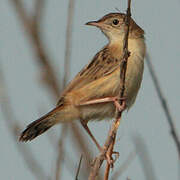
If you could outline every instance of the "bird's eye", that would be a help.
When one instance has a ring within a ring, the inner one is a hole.
[[[114,19],[113,22],[114,25],[118,25],[119,24],[119,20],[118,19]]]

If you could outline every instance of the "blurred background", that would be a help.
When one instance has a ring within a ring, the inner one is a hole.
[[[90,163],[98,152],[95,146],[78,121],[67,125],[59,125],[51,129],[46,133],[31,142],[25,143],[18,142],[18,136],[25,126],[50,110],[54,107],[65,84],[75,76],[81,69],[108,41],[97,28],[85,26],[86,22],[98,19],[110,12],[117,12],[117,8],[123,13],[127,8],[127,0],[93,0],[89,1],[75,0],[28,0],[1,0],[0,15],[0,96],[0,179],[9,180],[16,180],[23,179],[30,180],[75,179],[81,153],[83,157],[78,179],[87,179],[90,169]],[[180,180],[180,163],[176,146],[170,132],[170,127],[160,102],[146,63],[142,85],[136,103],[130,111],[124,113],[118,133],[115,150],[119,152],[120,156],[110,174],[110,179],[153,180]],[[145,35],[149,57],[156,73],[163,93],[170,110],[176,130],[180,132],[179,110],[180,104],[179,94],[180,90],[179,78],[180,74],[180,38],[179,34],[180,30],[180,0],[171,1],[165,0],[154,1],[132,0],[132,16],[145,31]],[[113,121],[89,122],[90,128],[99,142],[103,145]],[[102,179],[105,165],[98,179]]]

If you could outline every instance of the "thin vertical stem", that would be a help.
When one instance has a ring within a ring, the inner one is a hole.
[[[0,90],[0,94],[1,102],[0,104],[2,112],[4,116],[5,122],[6,123],[8,128],[11,133],[15,143],[18,150],[21,154],[24,161],[27,166],[36,179],[42,180],[47,179],[47,176],[43,170],[42,167],[35,158],[29,146],[28,148],[27,145],[22,145],[16,140],[18,140],[19,132],[21,128],[21,127],[15,116],[14,112],[9,99],[8,92],[4,78],[3,73],[1,69],[2,66],[0,66],[0,85],[1,83]]]
[[[63,81],[62,90],[63,90],[69,78],[70,70],[70,64],[71,54],[72,48],[71,50],[72,42],[72,38],[73,20],[75,8],[75,1],[73,0],[69,0],[68,13],[67,23],[66,32],[65,52],[64,63],[64,72]],[[56,180],[59,180],[62,173],[60,175],[60,170],[62,166],[61,165],[63,158],[61,157],[65,156],[65,151],[63,151],[63,144],[66,137],[67,129],[68,131],[68,125],[70,124],[65,124],[61,125],[61,132],[62,132],[59,139],[59,146],[58,157],[56,163]]]
[[[88,180],[94,180],[98,174],[100,168],[103,162],[107,156],[107,153],[111,145],[110,153],[111,152],[113,152],[113,149],[115,142],[117,131],[117,130],[119,126],[122,114],[122,111],[117,110],[115,123],[114,121],[113,124],[110,130],[106,141],[102,150],[99,155],[95,158],[95,162],[91,170]],[[131,0],[128,0],[128,5],[125,22],[126,24],[126,30],[124,38],[123,53],[123,59],[121,67],[120,76],[120,84],[121,86],[119,94],[120,100],[124,96],[125,86],[125,79],[126,75],[127,63],[129,55],[128,48],[128,42],[129,28],[131,13]],[[108,179],[109,173],[110,172],[105,172],[105,177],[107,177]],[[125,102],[122,100],[119,102],[122,104]],[[111,169],[108,167],[105,169],[108,171]],[[113,155],[111,154],[109,157],[110,157]],[[110,166],[110,163],[109,165],[106,166]]]
[[[156,74],[152,63],[150,59],[149,55],[147,55],[146,58],[147,65],[152,79],[158,96],[161,103],[161,105],[163,109],[167,120],[171,131],[171,134],[173,138],[178,152],[179,158],[180,161],[180,140],[178,136],[178,135],[171,112],[168,104],[159,82],[158,78]]]
[[[65,50],[64,67],[64,73],[63,84],[63,88],[64,88],[66,84],[68,79],[69,79],[70,69],[70,64],[71,54],[72,48],[71,50],[72,42],[72,34],[73,24],[73,20],[75,8],[75,0],[69,0],[68,13],[67,24],[66,31],[66,35]]]

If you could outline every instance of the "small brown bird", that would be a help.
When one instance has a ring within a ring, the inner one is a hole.
[[[20,141],[26,141],[31,140],[43,133],[56,124],[69,122],[80,119],[81,123],[98,147],[100,150],[100,147],[91,133],[87,125],[88,121],[95,119],[101,120],[101,119],[114,117],[116,108],[113,101],[118,96],[120,88],[120,67],[123,51],[123,42],[125,31],[125,14],[121,13],[110,13],[101,18],[100,20],[88,22],[87,25],[96,26],[105,34],[109,41],[107,45],[95,55],[91,62],[82,69],[69,84],[65,89],[62,94],[56,108],[51,111],[39,119],[31,123],[27,127],[22,133],[20,137]],[[134,102],[141,84],[143,74],[145,50],[144,32],[135,22],[132,18],[130,20],[128,44],[128,50],[130,51],[130,55],[127,66],[125,86],[126,108],[130,108]]]

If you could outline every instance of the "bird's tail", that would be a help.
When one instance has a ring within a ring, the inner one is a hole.
[[[39,119],[35,121],[28,125],[26,129],[22,132],[20,136],[19,141],[30,141],[32,140],[46,131],[50,128],[57,123],[58,123],[57,118],[57,114],[59,110],[60,107],[58,107],[54,109]]]

